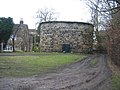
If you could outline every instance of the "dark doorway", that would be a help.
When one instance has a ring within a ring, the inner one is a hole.
[[[62,51],[66,53],[69,53],[70,51],[70,44],[63,44],[62,47]]]

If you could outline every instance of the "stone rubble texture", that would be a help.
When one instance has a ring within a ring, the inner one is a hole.
[[[71,53],[72,52],[77,52],[88,53],[92,51],[93,41],[93,36],[94,26],[92,24],[80,22],[71,22],[57,21],[53,21],[51,22],[44,22],[39,25],[40,35],[40,47],[41,51],[48,52],[60,52],[64,51],[62,49],[63,44],[69,44],[70,46]]]

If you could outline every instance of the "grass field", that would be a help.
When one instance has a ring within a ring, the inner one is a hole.
[[[73,62],[77,62],[75,61],[81,60],[87,56],[82,55],[66,54],[61,54],[59,55],[48,55],[32,56],[1,56],[0,59],[0,77],[24,77],[38,74],[42,74],[48,72],[50,70],[55,69],[63,65],[72,63]]]

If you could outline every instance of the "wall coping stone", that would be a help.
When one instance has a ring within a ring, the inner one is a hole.
[[[74,23],[81,24],[92,25],[94,28],[94,25],[90,23],[83,22],[71,21],[46,21],[48,22],[44,22],[40,23],[40,25],[44,24],[53,23],[67,23],[76,24]]]

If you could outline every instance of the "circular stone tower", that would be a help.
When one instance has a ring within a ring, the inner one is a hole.
[[[74,22],[58,21],[52,21],[50,22],[46,22],[40,23],[39,27],[40,33],[40,47],[41,51],[48,52],[81,52],[88,53],[92,51],[93,41],[93,35],[94,27],[93,25],[89,23],[78,22]]]

